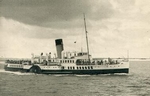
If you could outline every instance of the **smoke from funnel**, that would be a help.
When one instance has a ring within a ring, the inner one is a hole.
[[[65,49],[63,47],[63,43],[62,39],[56,39],[55,42],[56,46],[57,56],[60,60],[61,58],[61,52]]]

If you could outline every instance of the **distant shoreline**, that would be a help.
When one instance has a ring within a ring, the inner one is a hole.
[[[129,61],[150,61],[150,58],[110,58],[113,59],[129,59]],[[32,60],[29,58],[0,58],[0,63],[3,62],[5,62],[7,60]],[[93,58],[94,60],[107,59],[109,58]]]

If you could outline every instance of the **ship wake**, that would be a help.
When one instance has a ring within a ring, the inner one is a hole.
[[[18,75],[35,75],[35,73],[24,73],[20,72],[8,71],[3,70],[5,69],[0,69],[0,73],[6,73]]]

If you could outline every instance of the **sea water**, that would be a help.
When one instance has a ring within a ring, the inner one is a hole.
[[[109,75],[111,74],[103,75],[54,75],[50,75],[27,73],[4,71],[2,67],[0,67],[0,96],[150,96],[150,61],[134,61],[130,62],[130,70],[129,74],[119,74]]]

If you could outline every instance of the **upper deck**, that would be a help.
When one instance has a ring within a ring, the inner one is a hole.
[[[63,55],[61,59],[57,58],[50,58],[50,56],[48,55],[44,56],[40,56],[32,57],[32,60],[31,60],[33,64],[39,64],[50,65],[48,66],[53,65],[58,65],[65,66],[69,65],[67,66],[73,65],[71,66],[80,65],[108,65],[121,64],[121,62],[128,62],[128,60],[122,59],[114,59],[108,58],[97,60],[93,60],[91,56],[90,55],[90,60],[89,60],[86,52],[77,52],[79,53],[75,52],[77,53],[64,52],[66,53],[65,55],[63,51],[62,53]]]

